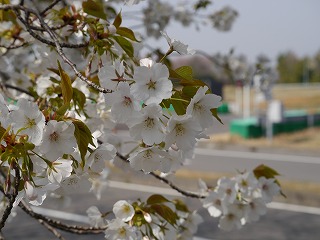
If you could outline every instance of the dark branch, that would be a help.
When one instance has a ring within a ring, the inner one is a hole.
[[[43,10],[40,12],[40,15],[43,16],[47,11],[51,9],[62,0],[56,0],[54,1],[48,6]]]
[[[16,166],[14,166],[15,174],[15,179],[13,193],[11,194],[7,194],[6,196],[8,199],[8,204],[5,210],[1,219],[0,226],[0,232],[5,225],[5,224],[8,218],[11,213],[13,207],[13,203],[14,203],[18,194],[19,189],[20,177],[20,172],[18,167]],[[14,163],[13,163],[14,165],[16,164]],[[10,176],[11,175],[7,176],[10,177]]]
[[[57,229],[59,229],[68,232],[78,234],[98,234],[102,233],[105,229],[106,228],[99,228],[87,227],[71,225],[68,225],[55,220],[49,218],[45,216],[34,212],[27,204],[22,201],[19,203],[19,207],[24,211],[30,216],[36,219],[39,219],[45,222],[51,226]]]
[[[150,175],[164,183],[171,187],[173,189],[185,196],[188,197],[200,199],[205,198],[206,196],[195,193],[189,192],[181,189],[174,184],[172,182],[165,178],[160,176],[157,174],[153,172],[150,172],[149,175]],[[123,161],[129,163],[129,162],[128,158],[124,156],[117,152],[117,157],[118,157]]]

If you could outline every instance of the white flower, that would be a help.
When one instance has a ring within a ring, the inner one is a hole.
[[[145,144],[149,145],[158,144],[162,142],[164,138],[164,127],[162,123],[161,124],[160,119],[162,116],[162,109],[159,105],[155,104],[150,104],[142,109],[142,116],[140,117],[136,121],[137,123],[130,127],[130,135],[136,139],[138,139],[136,140],[142,139]]]
[[[239,229],[242,227],[241,219],[243,216],[243,210],[239,208],[236,204],[233,204],[228,206],[227,211],[220,219],[218,227],[226,231],[230,231],[236,228]]]
[[[270,178],[260,177],[258,181],[260,183],[258,183],[261,190],[261,196],[263,200],[267,203],[271,202],[274,196],[278,195],[280,193],[280,189],[279,185],[274,181],[277,181],[273,178]]]
[[[127,80],[126,79],[125,70],[124,68],[123,61],[116,60],[113,65],[106,65],[101,68],[98,74],[99,80],[100,80],[100,84],[103,88],[115,91],[119,83],[119,82]]]
[[[160,33],[164,36],[168,43],[170,47],[174,51],[178,52],[180,54],[188,54],[192,55],[195,54],[195,50],[192,49],[188,47],[189,46],[185,44],[180,41],[175,39],[171,39],[165,31],[160,31]]]
[[[88,179],[85,174],[81,175],[73,174],[72,175],[65,179],[61,182],[61,187],[62,188],[58,189],[58,194],[64,195],[72,193],[79,193],[80,189],[82,193],[83,192],[89,192],[91,185],[90,181]]]
[[[237,182],[238,187],[242,194],[243,194],[247,197],[251,196],[258,186],[258,181],[254,175],[252,171],[248,172],[247,172],[237,175],[235,179]]]
[[[168,173],[173,172],[177,170],[184,164],[184,160],[182,154],[182,152],[178,150],[174,150],[171,148],[170,147],[167,153],[164,153],[163,151],[161,158],[161,167],[159,170],[164,173]]]
[[[129,120],[138,116],[139,116],[139,112],[141,108],[139,101],[137,101],[135,97],[130,93],[130,87],[128,83],[126,82],[120,82],[116,91],[110,94],[106,94],[105,97],[107,105],[111,105],[111,115],[114,120],[119,123],[128,123]]]
[[[91,226],[98,228],[100,227],[104,227],[106,225],[105,222],[104,218],[103,218],[102,214],[96,206],[90,206],[92,207],[88,208],[86,212],[89,218],[89,219]]]
[[[52,167],[48,167],[48,168],[47,172],[49,181],[53,183],[58,183],[59,185],[62,181],[70,176],[73,168],[72,167],[72,161],[67,159],[59,158],[53,162],[52,163]]]
[[[107,178],[109,172],[106,168],[99,174],[95,174],[89,178],[89,180],[92,184],[92,185],[89,191],[94,193],[97,199],[100,200],[101,198],[101,194],[103,190],[105,190],[108,185]]]
[[[105,232],[105,238],[109,240],[137,240],[142,238],[139,238],[137,230],[135,227],[132,227],[125,223],[119,219],[116,218],[108,223],[108,227]]]
[[[142,100],[147,105],[154,103],[159,104],[164,99],[170,98],[172,94],[172,87],[173,87],[172,83],[169,79],[169,72],[168,68],[164,65],[160,63],[156,63],[149,67],[141,66],[135,68],[134,75],[133,77],[135,81],[131,88],[131,92],[138,100]]]
[[[258,221],[260,217],[261,216],[267,213],[267,208],[266,204],[263,200],[262,198],[253,198],[248,204],[248,206],[246,214],[246,220],[247,222],[251,222]]]
[[[188,214],[187,218],[182,221],[181,226],[185,228],[191,233],[193,234],[197,232],[198,226],[199,224],[203,222],[203,218],[195,211],[192,211],[194,212]]]
[[[17,109],[13,111],[9,114],[10,122],[14,131],[16,132],[21,129],[20,134],[28,135],[29,141],[36,145],[39,145],[41,141],[43,133],[43,129],[45,124],[45,117],[39,109],[36,103],[31,102],[23,98],[20,98],[17,103]]]
[[[218,180],[217,192],[222,195],[222,199],[223,201],[228,203],[232,203],[236,200],[238,188],[236,181],[234,179],[230,179],[225,177],[223,177]]]
[[[151,68],[151,65],[152,67],[155,63],[152,59],[148,58],[142,58],[144,59],[140,59],[139,64],[140,62],[140,66],[144,66],[150,68]]]
[[[131,204],[124,200],[120,200],[116,202],[113,207],[113,212],[117,218],[122,220],[123,222],[127,222],[131,220],[133,217],[135,213],[134,209]]]
[[[162,160],[161,155],[163,154],[159,148],[155,147],[149,147],[151,148],[146,148],[136,152],[130,155],[129,159],[131,167],[135,169],[136,170],[142,170],[145,172],[149,172],[161,169],[161,162]]]
[[[203,206],[203,207],[208,209],[209,214],[214,217],[218,217],[222,214],[223,208],[223,206],[222,195],[214,191],[213,191],[209,193],[209,194],[206,198],[202,200]]]
[[[76,138],[75,140],[74,134],[75,128],[72,122],[66,122],[62,121],[58,122],[55,120],[50,120],[45,127],[42,141],[40,147],[39,145],[40,152],[44,154],[51,161],[55,160],[60,157],[64,154],[70,154],[74,152],[77,145]]]
[[[221,104],[221,97],[214,94],[206,94],[208,88],[209,87],[205,86],[204,87],[200,87],[196,93],[191,100],[187,108],[186,113],[193,116],[194,120],[199,122],[203,129],[212,126],[214,118],[213,117],[211,111],[211,109],[219,107]]]
[[[116,155],[116,150],[114,146],[110,144],[104,143],[106,144],[101,145],[90,154],[87,160],[88,167],[89,165],[91,169],[91,170],[98,173],[102,172],[105,167],[105,161],[108,160],[112,160]]]
[[[185,115],[181,116],[172,116],[168,122],[166,130],[167,134],[165,138],[166,148],[170,147],[171,145],[175,143],[179,149],[184,150],[189,150],[194,148],[196,141],[196,137],[199,133],[201,131],[201,127],[194,121],[192,119],[190,115]]]

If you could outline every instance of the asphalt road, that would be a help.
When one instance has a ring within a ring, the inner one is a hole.
[[[229,149],[222,150],[216,149],[211,149],[197,148],[195,151],[196,155],[189,165],[186,166],[187,169],[208,172],[234,173],[238,170],[251,170],[260,164],[264,164],[277,170],[281,174],[281,178],[288,180],[315,182],[320,182],[320,156],[307,156],[291,155],[289,151],[287,154],[281,153],[250,152],[229,150]]]
[[[320,238],[320,215],[300,213],[282,210],[269,210],[267,214],[261,218],[258,222],[246,225],[243,229],[230,232],[221,231],[217,226],[218,220],[211,218],[205,209],[201,209],[200,212],[204,219],[204,223],[200,224],[196,237],[199,237],[212,240],[303,240],[316,240]],[[85,210],[92,205],[96,205],[103,211],[109,211],[114,202],[120,199],[130,199],[134,200],[138,198],[145,199],[152,193],[137,192],[138,189],[125,191],[120,189],[111,188],[103,194],[102,201],[98,201],[90,194],[76,194],[72,196],[71,206],[65,207],[54,204],[49,200],[43,207],[50,207],[50,209],[55,209],[85,215]],[[19,217],[14,218],[4,229],[3,232],[5,239],[12,240],[22,239],[25,240],[52,240],[56,238],[35,220],[31,218],[24,213],[19,211]],[[61,233],[67,239],[88,240],[97,239],[104,239],[102,234],[98,235],[76,235]],[[187,202],[191,209],[197,209],[200,205],[199,200],[190,199],[182,199]],[[64,218],[63,213],[59,217]],[[174,198],[171,195],[167,198]]]

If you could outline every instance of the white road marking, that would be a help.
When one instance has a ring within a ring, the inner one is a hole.
[[[195,150],[195,154],[206,156],[210,156],[225,157],[239,158],[255,160],[264,160],[271,161],[284,162],[299,163],[320,164],[320,156],[318,157],[302,156],[293,155],[273,154],[268,153],[248,152],[237,151],[221,150],[208,149],[200,148],[196,148]]]
[[[170,188],[156,187],[139,184],[129,183],[120,182],[116,181],[109,181],[109,186],[115,188],[129,190],[145,192],[160,194],[171,196],[177,196],[184,197],[183,195]],[[306,206],[289,204],[285,203],[272,202],[267,205],[269,209],[274,209],[303,213],[316,215],[320,215],[320,208]]]
[[[37,213],[40,214],[50,217],[71,221],[75,221],[77,222],[89,224],[89,219],[87,216],[71,213],[66,212],[62,211],[45,208],[40,207],[32,206],[32,210]]]

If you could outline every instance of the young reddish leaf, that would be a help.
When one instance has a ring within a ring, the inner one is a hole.
[[[83,11],[88,14],[95,17],[103,19],[106,19],[107,17],[103,9],[104,9],[102,4],[100,2],[92,0],[87,0],[82,3]]]
[[[69,104],[72,98],[73,94],[73,90],[71,85],[71,81],[70,78],[64,70],[62,69],[59,61],[56,62],[58,62],[58,66],[61,79],[60,85],[64,102],[64,104]]]
[[[157,194],[155,194],[151,196],[147,199],[147,204],[151,205],[154,204],[162,203],[166,202],[170,202],[170,201],[161,195]]]
[[[120,26],[122,22],[122,19],[121,12],[119,12],[116,17],[113,23],[114,26],[118,29]]]

